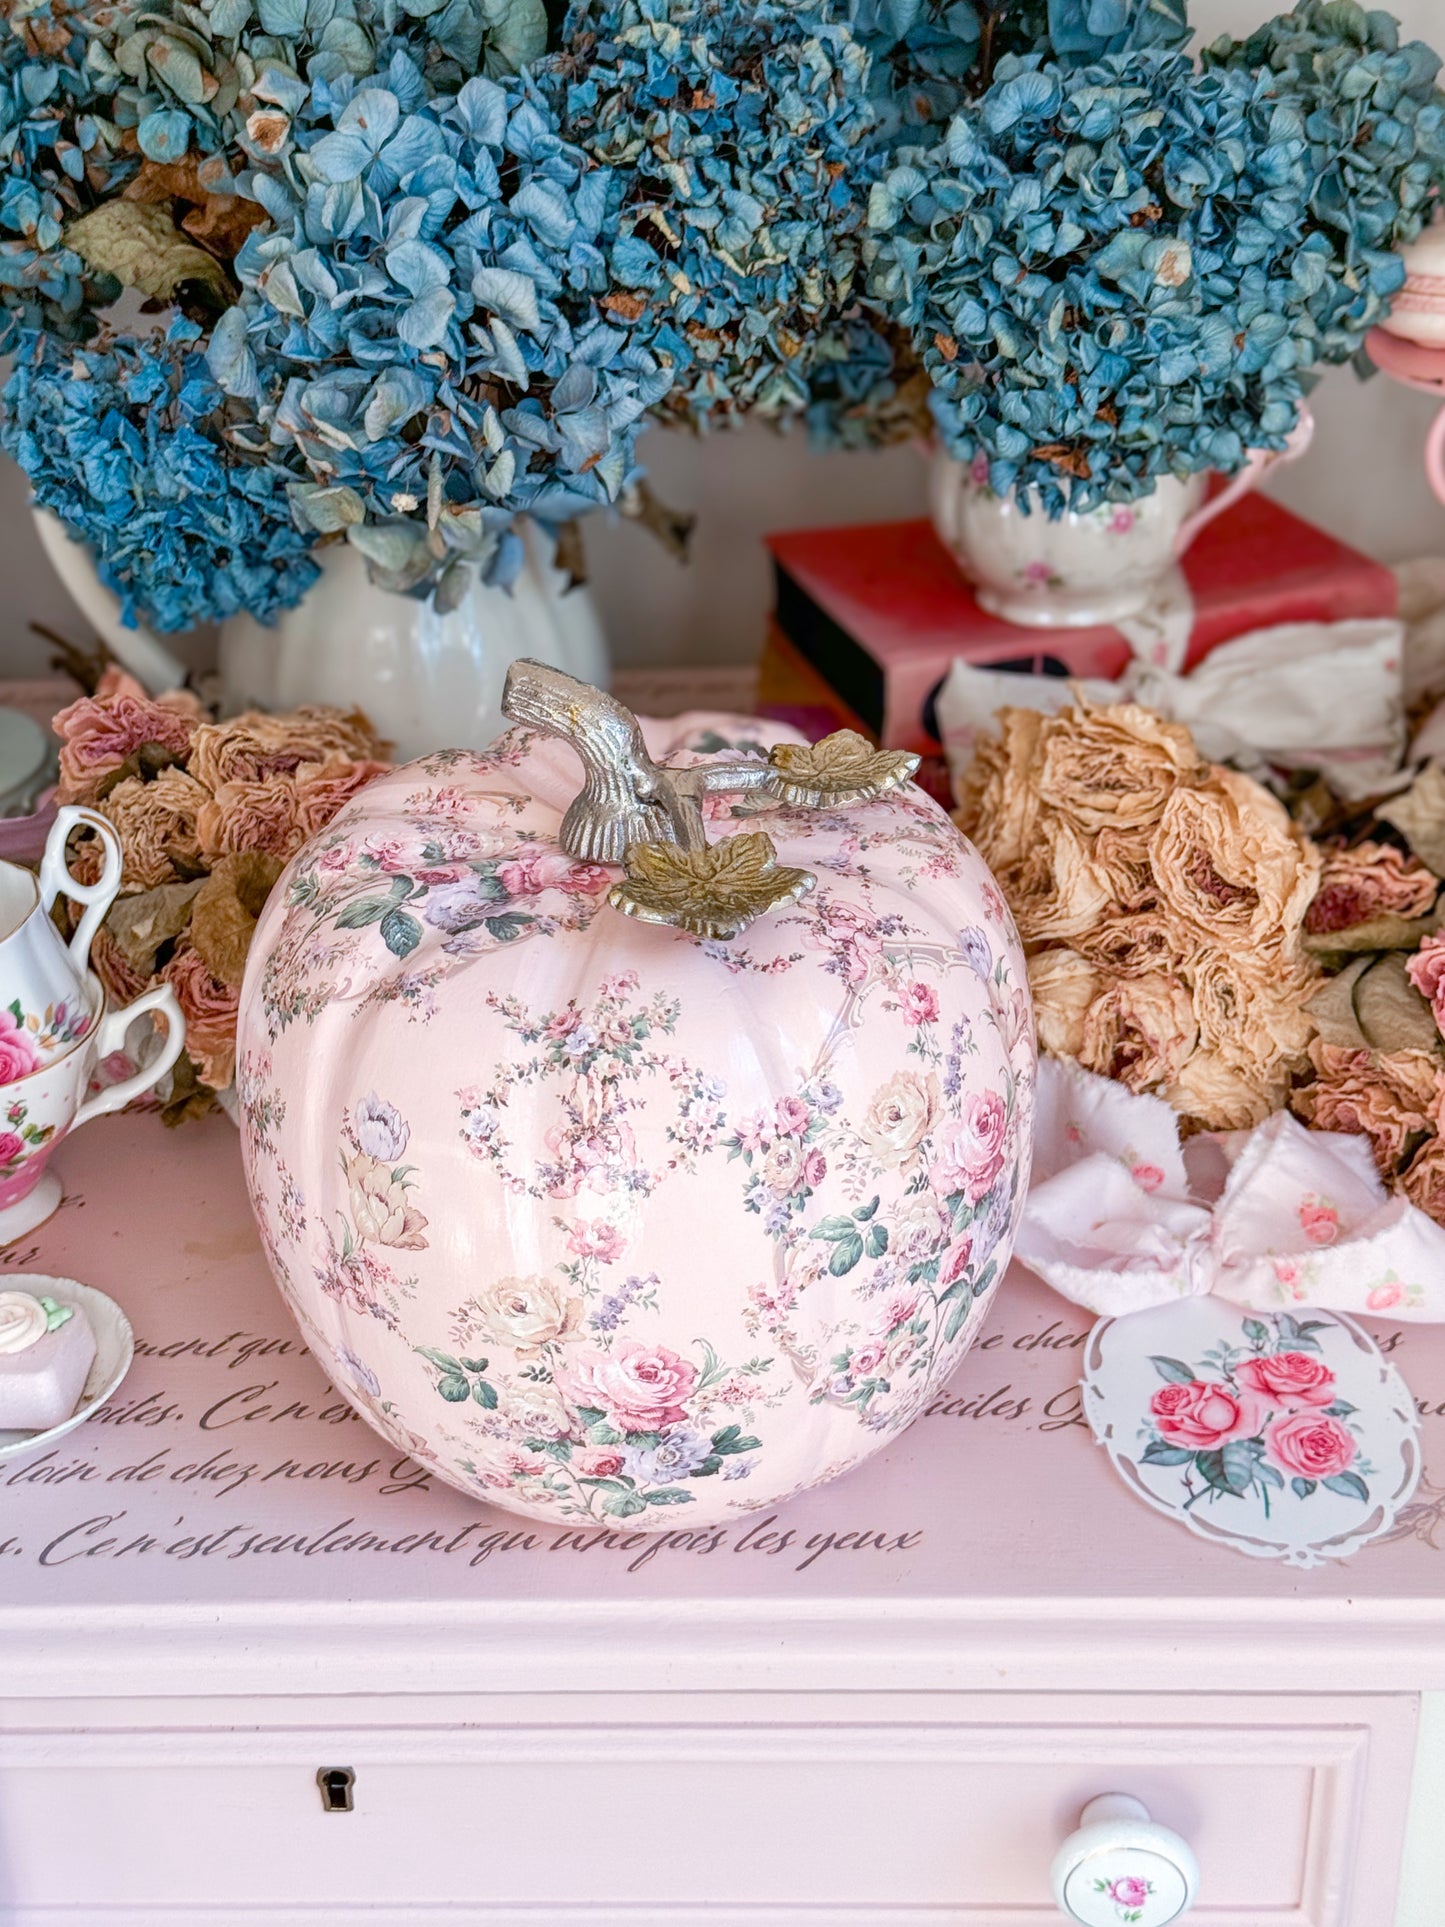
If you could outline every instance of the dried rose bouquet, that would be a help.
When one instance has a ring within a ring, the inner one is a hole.
[[[381,744],[364,715],[310,706],[285,715],[250,712],[218,724],[188,691],[150,698],[133,678],[111,668],[96,689],[57,714],[53,725],[61,740],[58,801],[85,804],[106,816],[118,832],[125,859],[122,889],[94,943],[91,961],[113,1002],[127,1003],[158,978],[171,984],[187,1019],[187,1047],[174,1078],[178,1111],[232,1084],[239,989],[257,917],[286,860],[372,777],[387,767]]]
[[[1306,1007],[1317,988],[1318,968],[1302,942],[1304,921],[1319,880],[1320,854],[1269,792],[1251,779],[1202,759],[1188,730],[1132,703],[1097,708],[1082,697],[1056,717],[1014,707],[998,713],[999,735],[980,746],[961,790],[957,820],[995,871],[1027,951],[1041,1047],[1142,1092],[1158,1094],[1199,1127],[1230,1129],[1254,1125],[1286,1103],[1315,1029]]]

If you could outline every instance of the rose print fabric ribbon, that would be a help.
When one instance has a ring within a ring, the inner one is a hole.
[[[1427,1321],[1445,1321],[1445,1230],[1407,1201],[1385,1192],[1363,1137],[1310,1131],[1283,1111],[1250,1132],[1200,1135],[1181,1145],[1176,1115],[1166,1103],[1054,1059],[1039,1066],[1033,1179],[1016,1244],[1016,1258],[1063,1295],[1101,1315],[1115,1316],[1210,1293],[1252,1309],[1278,1312],[1302,1304],[1348,1313]]]

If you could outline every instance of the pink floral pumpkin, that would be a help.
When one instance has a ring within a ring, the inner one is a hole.
[[[536,1518],[705,1526],[763,1507],[852,1468],[917,1416],[975,1339],[1006,1263],[1027,1180],[1033,1051],[1024,962],[1007,911],[982,862],[935,803],[911,787],[849,813],[724,804],[709,833],[766,826],[783,862],[817,872],[813,893],[723,944],[623,918],[605,900],[616,872],[571,860],[558,847],[561,814],[579,786],[577,757],[558,740],[515,729],[484,755],[448,751],[377,779],[296,857],[262,915],[241,1000],[238,1078],[248,1181],[272,1270],[325,1370],[376,1429],[455,1485]],[[737,718],[694,717],[644,727],[654,758],[734,754],[791,733]]]

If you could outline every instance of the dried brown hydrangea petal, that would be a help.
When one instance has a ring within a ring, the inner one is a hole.
[[[706,939],[730,940],[759,916],[797,900],[811,889],[816,879],[807,871],[777,865],[774,841],[762,832],[741,833],[693,852],[665,842],[637,843],[628,848],[625,861],[626,876],[609,890],[609,902],[625,914],[647,922],[670,924]]]

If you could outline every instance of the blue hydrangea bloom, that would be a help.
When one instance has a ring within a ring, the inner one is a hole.
[[[265,465],[238,462],[217,443],[214,420],[225,399],[208,375],[194,324],[178,319],[164,336],[107,338],[87,347],[70,347],[49,334],[27,331],[20,339],[0,411],[0,445],[26,472],[38,504],[57,514],[71,536],[89,547],[102,580],[119,596],[125,620],[173,632],[244,610],[265,620],[298,601],[319,573],[309,554],[314,538],[295,527],[282,478]]]
[[[1294,423],[1309,370],[1348,351],[1379,312],[1391,278],[1373,237],[1321,218],[1321,175],[1307,105],[1270,70],[1217,62],[1201,73],[1182,55],[1146,49],[1070,70],[1035,58],[1003,60],[989,90],[957,115],[936,147],[901,149],[871,193],[868,295],[910,330],[934,386],[933,409],[946,445],[963,459],[985,458],[994,488],[1036,487],[1050,513],[1148,493],[1158,475],[1240,467],[1250,448],[1280,446]]]
[[[634,474],[633,441],[639,420],[667,391],[669,374],[604,304],[612,287],[603,242],[616,229],[624,179],[561,138],[547,101],[525,80],[470,79],[456,96],[426,99],[394,63],[398,89],[344,79],[314,93],[311,114],[293,126],[294,152],[284,170],[253,170],[240,184],[264,205],[272,224],[249,238],[235,261],[244,296],[214,329],[208,359],[216,380],[252,412],[231,431],[236,446],[290,470],[298,515],[321,534],[344,530],[391,586],[419,590],[441,586],[443,607],[464,590],[467,562],[481,562],[490,581],[506,581],[521,563],[520,544],[506,533],[518,511],[555,523],[617,497]]]
[[[74,14],[49,0],[15,0],[0,19],[0,352],[4,352],[18,326],[43,325],[66,337],[79,337],[91,331],[90,309],[117,297],[118,285],[93,273],[63,241],[65,224],[120,189],[138,162],[122,150],[120,131],[102,114],[86,63],[87,39]]]
[[[626,178],[616,233],[607,248],[616,312],[628,314],[672,377],[663,410],[682,422],[700,426],[745,411],[773,417],[799,413],[808,406],[807,364],[818,328],[850,302],[864,202],[856,171],[859,146],[872,125],[865,52],[849,30],[802,0],[762,0],[745,8],[726,0],[587,0],[573,8],[564,31],[566,51],[541,69],[538,81],[557,104],[567,133],[595,159]]]

